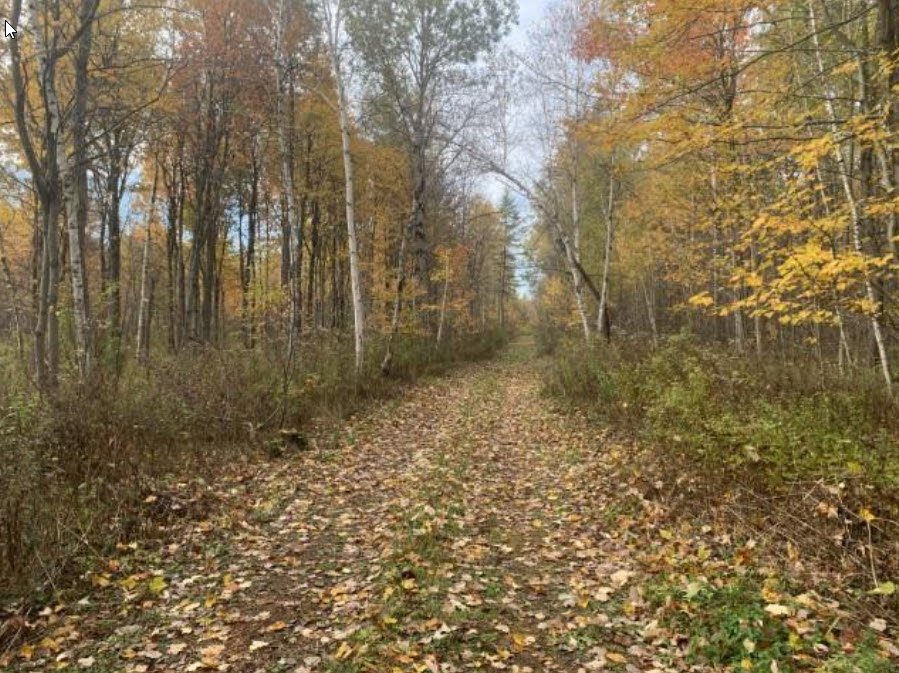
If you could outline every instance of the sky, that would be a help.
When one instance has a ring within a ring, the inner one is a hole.
[[[527,44],[528,33],[542,17],[546,9],[554,0],[518,0],[519,6],[519,18],[518,25],[514,26],[507,40],[508,45],[515,50],[523,49]],[[483,195],[498,205],[503,195],[507,191],[507,187],[503,181],[491,175],[484,175],[481,179],[480,190]],[[519,282],[518,293],[525,298],[533,296],[534,290],[527,281],[523,264],[524,260],[519,257],[516,264],[516,275]],[[517,205],[520,213],[529,227],[533,224],[533,212],[531,206],[524,197],[512,190],[511,194]]]
[[[519,0],[519,18],[518,25],[514,27],[508,39],[509,44],[514,49],[520,49],[526,46],[528,33],[543,16],[546,9],[554,0]],[[485,176],[482,188],[484,193],[497,203],[505,190],[505,186],[497,179]],[[532,297],[534,289],[525,280],[523,261],[519,259],[516,272],[520,285],[518,289],[520,295],[524,297]],[[526,200],[518,196],[516,200],[525,220],[532,223],[533,212]]]
[[[514,26],[506,42],[513,50],[520,50],[525,48],[527,44],[528,34],[543,16],[546,8],[556,0],[518,0],[519,11],[518,24]],[[506,190],[504,183],[491,176],[484,176],[481,185],[481,190],[489,199],[498,202]],[[527,204],[522,201],[518,205],[527,210]]]
[[[519,0],[519,24],[513,32],[510,39],[517,46],[523,43],[528,29],[533,23],[541,17],[546,7],[550,4],[550,0]]]
[[[528,34],[542,18],[547,8],[557,0],[518,0],[519,12],[518,24],[514,26],[506,42],[512,49],[517,51],[526,48],[528,41]],[[491,176],[484,176],[482,181],[481,188],[482,193],[493,201],[498,202],[506,190],[505,184],[498,179]],[[525,201],[519,200],[519,206],[525,210],[529,210]]]

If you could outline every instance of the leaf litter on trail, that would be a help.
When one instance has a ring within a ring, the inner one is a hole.
[[[695,629],[717,627],[710,619],[767,619],[787,645],[772,659],[756,634],[740,634],[733,642],[735,666],[778,663],[780,670],[812,670],[833,651],[851,653],[863,635],[838,632],[826,643],[811,638],[846,617],[834,601],[798,590],[788,591],[750,539],[738,540],[712,522],[678,522],[638,488],[626,447],[613,446],[582,417],[555,411],[541,396],[532,366],[495,363],[462,369],[446,379],[412,388],[405,399],[350,422],[344,429],[345,442],[326,454],[305,453],[273,466],[255,466],[221,484],[223,506],[203,520],[167,530],[157,546],[125,544],[97,575],[89,594],[39,618],[45,639],[25,644],[0,662],[21,671],[49,670],[72,663],[89,670],[102,660],[114,671],[293,671],[457,672],[470,670],[671,672],[717,670],[695,646]],[[890,622],[871,620],[876,651],[898,661]],[[873,591],[887,599],[896,589],[888,580]],[[736,595],[734,615],[720,611]]]

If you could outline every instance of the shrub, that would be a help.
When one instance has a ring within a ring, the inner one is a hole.
[[[458,337],[437,349],[432,339],[398,338],[393,380],[383,378],[377,364],[382,345],[373,340],[367,370],[357,378],[350,340],[304,344],[285,399],[282,355],[273,351],[191,349],[174,356],[156,356],[147,368],[130,361],[116,376],[98,377],[90,386],[62,385],[53,400],[38,398],[22,375],[10,376],[0,387],[0,600],[23,596],[37,600],[61,578],[79,571],[91,555],[102,554],[117,541],[146,534],[150,525],[143,502],[150,492],[191,476],[211,476],[228,463],[262,456],[268,436],[275,436],[282,414],[286,427],[301,428],[313,419],[339,419],[369,401],[396,391],[396,380],[405,381],[440,372],[460,362],[490,357],[506,342],[506,336],[499,332]]]
[[[728,522],[781,549],[785,538],[800,546],[803,559],[843,574],[851,567],[854,595],[847,599],[875,611],[896,609],[897,596],[876,600],[869,595],[871,575],[896,578],[899,566],[895,552],[899,517],[899,410],[895,401],[885,395],[879,382],[865,371],[842,376],[811,359],[791,365],[774,358],[741,357],[720,347],[700,345],[690,335],[677,335],[653,350],[631,343],[588,347],[576,342],[565,343],[545,369],[545,391],[582,408],[618,430],[640,438],[643,449],[631,467],[636,481],[646,493],[665,498],[671,516],[688,512],[705,515],[711,507]],[[663,495],[657,491],[656,483],[678,484]]]
[[[821,478],[836,480],[863,475],[882,487],[895,488],[899,483],[899,416],[896,403],[880,391],[876,381],[863,372],[843,377],[812,362],[787,363],[744,357],[700,344],[684,333],[666,340],[655,352],[633,343],[587,347],[581,343],[566,342],[545,370],[544,383],[546,392],[588,408],[610,421],[623,423],[673,454],[707,468],[739,472],[751,467],[772,482]]]

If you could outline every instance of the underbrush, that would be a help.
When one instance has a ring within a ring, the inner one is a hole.
[[[821,566],[838,573],[852,599],[876,612],[899,614],[895,585],[899,578],[899,408],[885,392],[875,372],[854,371],[842,374],[815,361],[788,363],[775,356],[759,358],[700,343],[686,334],[667,339],[657,348],[640,341],[588,346],[574,339],[560,343],[545,368],[544,381],[546,392],[579,408],[628,437],[637,439],[642,449],[635,449],[632,466],[645,493],[664,502],[672,516],[684,512],[717,519],[730,529],[744,528],[795,567],[798,558],[808,562],[807,572]]]
[[[899,488],[899,406],[884,393],[877,377],[860,372],[844,375],[809,362],[790,364],[777,359],[761,360],[701,345],[686,335],[671,338],[655,351],[640,343],[590,347],[569,341],[546,370],[545,382],[548,392],[578,404],[588,404],[592,411],[666,447],[666,452],[688,458],[705,469],[754,474],[769,484],[806,480],[862,480],[885,489]]]
[[[119,542],[128,542],[150,533],[157,519],[201,514],[211,505],[192,498],[180,503],[161,496],[167,484],[207,478],[236,464],[259,458],[283,439],[278,431],[282,423],[305,443],[304,428],[342,419],[372,400],[393,394],[406,382],[442,372],[459,363],[492,357],[506,342],[504,334],[488,332],[435,347],[433,341],[408,338],[398,341],[391,378],[384,378],[377,367],[382,344],[371,342],[366,370],[356,376],[351,343],[304,344],[285,397],[283,355],[261,350],[188,350],[176,356],[156,356],[148,367],[132,363],[114,379],[98,377],[88,387],[63,384],[53,400],[38,398],[23,375],[9,362],[9,374],[0,387],[0,605],[17,598],[37,603]]]

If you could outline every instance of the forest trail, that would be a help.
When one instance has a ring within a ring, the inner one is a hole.
[[[532,346],[520,340],[499,361],[465,367],[452,375],[414,387],[407,394],[346,425],[336,449],[312,449],[226,485],[231,506],[211,520],[196,522],[158,549],[124,552],[95,583],[101,586],[81,602],[59,611],[44,643],[35,645],[31,662],[16,661],[21,670],[50,670],[56,657],[78,670],[105,671],[424,671],[507,670],[516,671],[673,670],[650,644],[655,636],[629,558],[635,546],[653,547],[630,531],[633,519],[611,525],[634,498],[621,492],[604,463],[609,453],[582,419],[554,412],[540,393]]]

